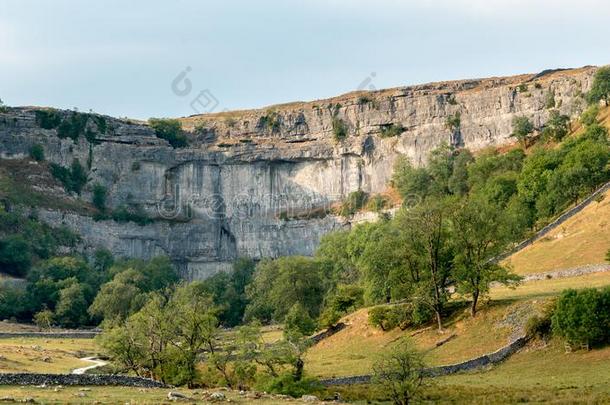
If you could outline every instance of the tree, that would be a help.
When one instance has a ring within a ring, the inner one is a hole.
[[[553,332],[559,336],[565,338],[569,345],[576,345],[580,344],[591,345],[608,341],[610,338],[610,328],[608,328],[610,321],[610,289],[608,288],[602,291],[590,288],[589,289],[577,290],[570,289],[563,292],[558,301],[552,317],[552,324]]]
[[[429,193],[430,184],[432,180],[432,176],[426,168],[415,168],[407,158],[399,157],[395,163],[394,170],[392,177],[392,184],[398,191],[403,199],[409,199],[415,197],[419,199],[421,198],[425,198]]]
[[[72,283],[72,284],[64,288],[59,291],[59,299],[55,311],[55,320],[61,325],[67,327],[77,327],[86,324],[88,321],[87,310],[88,304],[86,296],[86,288],[84,285],[77,283]]]
[[[452,220],[452,236],[455,244],[454,273],[457,283],[458,291],[470,295],[472,299],[471,310],[471,315],[475,317],[479,298],[484,294],[488,292],[490,283],[497,282],[506,284],[518,280],[518,277],[509,273],[505,267],[497,263],[494,258],[504,251],[510,241],[510,225],[504,223],[505,218],[501,209],[485,201],[470,199],[464,201],[454,214]]]
[[[33,319],[35,324],[37,325],[39,329],[44,330],[50,330],[54,321],[54,313],[47,308],[45,308],[39,312],[35,314]]]
[[[107,189],[102,184],[96,183],[93,187],[92,195],[93,193],[92,201],[93,205],[102,213],[106,211]]]
[[[385,392],[389,394],[394,404],[399,405],[407,405],[413,403],[420,396],[425,384],[424,364],[420,353],[418,353],[411,342],[407,340],[402,340],[391,349],[377,360],[373,366],[373,381]]]
[[[174,349],[178,354],[178,362],[183,365],[181,370],[182,380],[187,384],[189,388],[193,388],[194,382],[198,375],[197,365],[199,354],[206,346],[213,355],[217,330],[218,320],[215,315],[216,309],[213,305],[212,296],[201,294],[189,285],[181,285],[174,291],[167,308],[173,326],[169,340]]]
[[[569,116],[561,114],[556,110],[552,110],[548,120],[543,131],[543,134],[557,141],[561,141],[568,134],[569,130],[569,124],[570,120]]]
[[[309,315],[305,308],[300,303],[296,303],[289,310],[284,320],[284,332],[286,335],[299,334],[305,336],[309,336],[315,331],[316,325],[314,321]]]
[[[606,66],[598,69],[594,77],[593,83],[591,89],[588,94],[588,101],[591,103],[597,103],[601,100],[604,100],[604,102],[607,107],[610,96],[610,67]]]
[[[279,322],[283,321],[285,316],[293,305],[299,303],[307,310],[310,317],[317,318],[320,312],[323,297],[325,292],[318,263],[313,259],[300,256],[293,256],[289,257],[282,257],[275,260],[263,260],[257,265],[253,280],[246,290],[250,302],[246,308],[245,319],[258,319],[264,322],[273,320]]]
[[[517,139],[521,143],[524,148],[527,148],[529,139],[534,130],[534,126],[527,117],[523,116],[515,116],[512,121],[513,131],[511,136]]]
[[[447,299],[447,288],[452,264],[453,252],[450,241],[449,226],[450,213],[452,209],[450,201],[444,200],[427,200],[411,210],[401,212],[397,218],[399,225],[404,229],[410,231],[409,244],[414,256],[413,261],[418,273],[419,280],[416,285],[416,290],[413,294],[415,299],[427,304],[435,313],[439,331],[442,330],[442,320],[444,305]]]
[[[0,267],[2,271],[12,276],[21,277],[25,275],[31,266],[32,260],[32,253],[29,243],[20,235],[11,235],[0,241]]]

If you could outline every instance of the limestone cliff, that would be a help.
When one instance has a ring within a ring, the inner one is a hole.
[[[356,189],[375,194],[386,190],[396,157],[404,154],[416,164],[424,164],[429,151],[444,142],[473,150],[510,143],[511,122],[514,115],[526,115],[538,128],[543,126],[552,107],[574,117],[584,108],[583,94],[590,86],[595,67],[549,72],[533,75],[437,83],[370,92],[359,92],[316,102],[286,104],[265,109],[193,116],[181,120],[188,131],[189,147],[173,149],[144,123],[94,115],[86,124],[87,135],[74,139],[58,136],[58,128],[44,129],[36,118],[38,108],[10,108],[0,115],[0,156],[4,159],[24,158],[33,144],[42,144],[48,161],[67,166],[76,158],[89,167],[89,186],[99,182],[109,190],[108,204],[113,208],[138,207],[155,221],[144,226],[107,220],[96,221],[84,212],[39,208],[39,216],[54,224],[64,223],[81,233],[89,246],[105,246],[118,255],[145,258],[166,253],[179,265],[187,278],[200,278],[225,268],[239,255],[257,258],[296,254],[311,254],[324,233],[349,225],[349,219],[328,214],[328,208]],[[460,114],[459,125],[449,130],[446,121]],[[343,140],[335,139],[338,127],[346,132]],[[64,120],[72,115],[68,110],[58,113]],[[90,200],[90,187],[85,189],[82,199]]]

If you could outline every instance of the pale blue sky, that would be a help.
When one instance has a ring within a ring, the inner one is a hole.
[[[259,107],[276,103],[323,98],[354,90],[374,72],[371,84],[377,89],[432,81],[534,72],[550,68],[610,63],[610,2],[603,0],[429,0],[410,1],[386,0],[241,0],[210,1],[178,0],[154,1],[0,0],[0,96],[8,105],[42,105],[95,111],[112,115],[145,118],[153,116],[180,116],[193,114],[190,101],[206,88],[218,102],[215,110]],[[172,80],[188,66],[192,90],[187,96],[177,96],[171,89]]]

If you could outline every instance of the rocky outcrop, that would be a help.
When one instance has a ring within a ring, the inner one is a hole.
[[[97,116],[86,123],[87,135],[75,139],[58,137],[58,129],[43,129],[36,119],[37,108],[10,108],[0,115],[0,157],[5,158],[24,158],[33,144],[42,144],[48,161],[67,166],[76,158],[89,167],[89,185],[99,183],[109,190],[108,203],[114,210],[123,207],[137,208],[155,221],[146,225],[98,221],[80,213],[39,209],[39,215],[53,225],[65,224],[82,234],[88,246],[105,246],[118,255],[147,258],[165,253],[180,266],[186,278],[201,278],[226,268],[238,255],[259,258],[298,254],[310,255],[324,233],[351,225],[349,220],[332,215],[329,208],[357,189],[375,194],[386,190],[394,163],[399,156],[406,156],[415,164],[424,164],[429,152],[443,142],[475,149],[510,143],[511,121],[515,115],[527,115],[537,127],[543,126],[552,107],[570,115],[576,115],[584,106],[582,95],[589,87],[595,67],[541,74],[437,83],[379,91],[354,93],[327,100],[276,106],[265,109],[193,116],[181,120],[189,133],[189,147],[173,149],[144,123]],[[459,116],[459,124],[448,129],[447,120]],[[63,111],[59,114],[65,119],[71,117],[71,112]],[[345,136],[343,140],[336,140],[336,134]],[[91,198],[86,188],[84,198]]]

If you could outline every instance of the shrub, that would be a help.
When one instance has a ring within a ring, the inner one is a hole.
[[[370,309],[368,313],[368,317],[369,323],[373,326],[377,327],[384,331],[389,331],[395,328],[400,325],[404,318],[401,314],[404,314],[404,311],[399,308],[388,306],[378,306]]]
[[[602,67],[596,72],[593,83],[591,89],[588,94],[587,98],[590,103],[597,103],[601,100],[604,100],[606,106],[607,105],[610,97],[610,67]]]
[[[370,97],[366,96],[360,96],[357,101],[359,105],[362,105],[367,104],[372,102],[372,100]]]
[[[39,329],[44,330],[50,330],[53,324],[54,320],[54,315],[52,311],[45,307],[44,309],[35,314],[33,318],[35,324],[37,325]]]
[[[29,154],[31,158],[35,160],[40,162],[45,160],[44,150],[41,144],[34,144],[30,149]]]
[[[81,135],[85,135],[85,131],[90,115],[76,112],[72,112],[69,116],[63,119],[61,123],[57,129],[57,133],[58,137],[63,138],[70,138],[76,141]]]
[[[551,90],[547,93],[546,97],[545,104],[546,109],[551,109],[556,107],[555,94],[556,93],[552,90]]]
[[[461,127],[461,115],[459,111],[452,115],[449,115],[446,119],[445,125],[450,131],[455,132],[459,131]]]
[[[61,116],[58,111],[54,110],[36,110],[35,113],[35,121],[41,128],[46,129],[52,129],[56,128],[60,125],[61,121]]]
[[[285,372],[276,377],[269,378],[263,382],[259,382],[258,389],[267,392],[285,395],[288,395],[294,398],[299,398],[307,394],[317,393],[322,391],[323,387],[317,379],[308,377],[297,380],[292,373]]]
[[[517,140],[521,142],[524,147],[527,147],[528,140],[530,136],[534,130],[534,126],[527,117],[522,116],[518,116],[513,118],[512,122],[513,128],[513,132],[511,136],[516,138]]]
[[[187,139],[182,129],[182,126],[180,121],[176,119],[171,119],[151,118],[148,122],[149,124],[154,130],[157,137],[165,140],[174,148],[187,147],[188,143]]]
[[[124,205],[122,205],[112,212],[111,217],[113,220],[120,223],[125,222],[134,222],[142,226],[151,223],[152,219],[148,217],[145,211],[139,206],[130,208]]]
[[[62,183],[66,191],[73,192],[80,194],[84,186],[87,182],[87,174],[84,168],[77,159],[74,159],[70,168],[70,169],[64,167],[53,163],[50,165],[50,169],[53,176]]]
[[[267,113],[259,118],[258,125],[259,128],[268,130],[272,132],[277,132],[280,128],[281,121],[278,113],[274,111],[268,111]]]
[[[391,123],[391,124],[382,126],[381,129],[380,137],[382,138],[386,138],[398,136],[400,135],[406,130],[402,125],[398,124]]]
[[[379,195],[375,195],[369,199],[368,205],[369,209],[375,212],[378,212],[382,210],[387,207],[389,203],[388,199],[383,196]]]
[[[558,301],[556,309],[552,317],[552,329],[555,334],[563,338],[571,345],[576,345],[580,344],[593,345],[607,342],[610,338],[610,288],[606,288],[603,292],[595,289],[585,289],[577,291],[572,289],[564,291]]]
[[[100,211],[103,212],[106,210],[107,190],[103,185],[96,183],[93,187],[93,192],[92,190],[93,195],[92,200],[93,205]]]
[[[346,199],[343,203],[340,210],[340,215],[345,217],[353,215],[359,210],[364,207],[368,199],[368,195],[363,191],[359,190],[353,192],[348,195]]]
[[[527,92],[528,90],[528,85],[524,83],[523,83],[518,86],[518,91],[521,93]]]
[[[332,120],[332,128],[334,137],[336,141],[343,141],[347,136],[347,126],[343,120],[339,118],[335,117]]]
[[[589,106],[581,115],[580,118],[580,122],[587,127],[592,125],[597,124],[597,117],[599,113],[599,106],[596,104]]]

